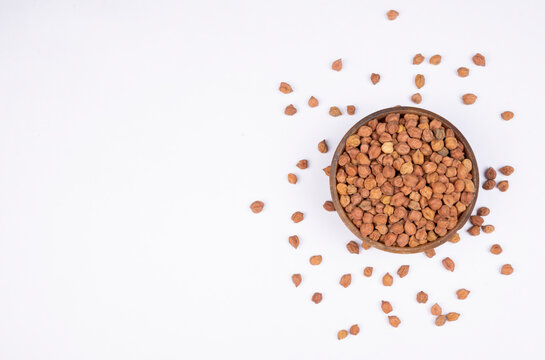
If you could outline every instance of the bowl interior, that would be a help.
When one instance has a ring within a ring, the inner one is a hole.
[[[385,251],[404,254],[422,252],[436,247],[448,241],[467,221],[472,213],[478,196],[479,186],[479,173],[475,156],[470,145],[461,132],[453,125],[441,116],[425,109],[414,107],[407,107],[399,106],[380,110],[367,116],[359,121],[351,128],[347,132],[341,140],[335,151],[332,161],[330,173],[330,189],[333,203],[338,214],[343,222],[357,238],[374,247]],[[414,247],[405,247],[387,246],[383,243],[371,239],[362,235],[359,230],[348,217],[340,203],[339,197],[336,186],[337,182],[336,177],[338,166],[338,158],[343,153],[346,141],[348,137],[356,133],[358,129],[372,119],[382,119],[390,113],[399,113],[402,115],[408,113],[416,114],[420,116],[427,116],[430,120],[437,119],[454,132],[457,140],[462,142],[466,156],[472,163],[473,167],[472,171],[475,188],[475,193],[473,199],[459,218],[457,225],[443,236],[431,242]]]

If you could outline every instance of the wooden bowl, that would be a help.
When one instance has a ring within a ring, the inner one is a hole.
[[[421,252],[434,248],[448,241],[467,221],[471,215],[477,199],[479,188],[479,172],[475,156],[468,142],[461,132],[453,125],[441,116],[430,111],[421,108],[413,107],[398,106],[380,110],[367,116],[355,124],[344,136],[337,147],[332,160],[330,174],[330,189],[333,203],[338,214],[343,222],[350,230],[357,237],[364,242],[376,248],[393,253],[406,254]],[[343,153],[347,138],[357,132],[359,128],[372,119],[382,119],[390,113],[399,113],[402,115],[406,113],[412,113],[421,116],[427,116],[430,120],[436,119],[443,123],[447,127],[453,130],[458,141],[462,141],[466,158],[470,159],[473,165],[472,173],[475,186],[475,194],[471,203],[459,218],[458,224],[443,236],[431,242],[415,247],[405,247],[387,246],[383,243],[369,239],[371,238],[362,236],[359,230],[348,217],[340,203],[339,197],[336,186],[337,183],[336,178],[339,156]]]

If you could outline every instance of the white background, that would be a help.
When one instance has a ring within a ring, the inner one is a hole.
[[[0,359],[380,359],[541,358],[544,312],[543,166],[545,53],[543,16],[545,5],[540,1],[231,1],[0,1]],[[421,106],[445,116],[464,133],[474,149],[480,168],[510,164],[516,168],[507,193],[481,191],[477,205],[492,208],[486,222],[496,226],[495,233],[471,239],[463,230],[461,242],[438,247],[436,257],[389,254],[373,249],[351,256],[344,245],[354,238],[335,213],[326,213],[320,205],[329,197],[328,180],[322,171],[333,153],[319,154],[315,145],[325,137],[332,151],[345,131],[368,113],[397,104],[409,105],[417,72],[426,75]],[[459,321],[436,328],[428,308],[434,303],[461,314]],[[409,275],[385,289],[380,280],[385,272],[395,273],[401,264],[411,264]],[[379,301],[389,300],[403,323],[396,329],[389,326]],[[412,66],[412,57],[417,53],[443,55],[442,64]],[[357,105],[357,115],[332,118],[327,113],[330,105]],[[361,333],[338,342],[336,332],[357,322]],[[252,215],[247,206],[258,198],[267,204],[262,214]],[[475,51],[486,55],[487,66],[479,69],[470,62]],[[460,96],[468,91],[479,95],[475,105],[461,105]],[[353,284],[345,290],[337,283],[343,273],[352,273]],[[449,273],[440,264],[447,255],[456,262],[456,271]],[[502,263],[513,263],[515,273],[508,277],[498,274]],[[277,90],[280,81],[290,82],[295,92],[286,96]],[[304,222],[295,225],[288,219],[296,209],[305,212]],[[466,301],[456,300],[455,291],[463,286],[472,291]],[[299,234],[301,245],[296,251],[286,242],[290,234]],[[294,117],[283,116],[283,108],[292,102],[299,110]],[[416,303],[415,294],[422,289],[430,295],[426,305]],[[330,71],[330,63],[341,57],[345,66],[340,73]],[[322,253],[323,265],[310,268],[308,257]],[[387,21],[385,14],[391,7],[401,12],[396,22]],[[294,187],[285,181],[287,172],[296,172],[300,180]],[[311,167],[303,172],[294,166],[299,159],[308,158]],[[505,252],[496,257],[488,252],[493,243],[501,244]],[[470,67],[470,76],[463,79],[456,76],[458,66]],[[289,277],[299,271],[304,282],[296,289]],[[319,306],[309,300],[315,290],[325,294]],[[374,87],[368,79],[371,72],[381,73],[381,82]],[[310,94],[321,100],[314,110],[305,105]],[[507,123],[498,114],[511,109],[516,117]],[[364,266],[375,266],[373,278],[362,277]]]

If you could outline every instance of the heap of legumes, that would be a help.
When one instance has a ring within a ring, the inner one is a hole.
[[[372,119],[358,129],[357,133],[348,137],[345,144],[345,151],[338,158],[337,182],[336,187],[340,202],[348,217],[364,236],[383,243],[387,246],[413,247],[434,241],[444,235],[458,224],[458,219],[472,201],[475,193],[472,161],[465,156],[463,143],[458,141],[453,130],[438,120],[411,113],[391,113],[381,119]]]

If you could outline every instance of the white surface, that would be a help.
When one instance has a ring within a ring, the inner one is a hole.
[[[418,1],[260,1],[186,1],[0,2],[0,359],[380,359],[541,358],[540,341],[543,336],[543,250],[543,105],[545,5],[539,1]],[[357,256],[348,253],[344,245],[353,238],[334,213],[326,213],[320,205],[329,197],[327,179],[322,172],[332,156],[317,153],[316,144],[325,137],[332,149],[351,124],[372,111],[398,104],[409,104],[417,72],[426,75],[422,106],[443,115],[463,131],[475,150],[480,167],[515,165],[508,193],[481,191],[478,203],[493,210],[486,222],[496,225],[494,234],[471,238],[463,233],[461,243],[440,246],[436,257],[392,255],[372,249]],[[435,302],[462,315],[458,321],[437,329],[428,308]],[[384,272],[395,273],[401,264],[411,264],[410,274],[387,289],[379,283]],[[379,304],[382,299],[389,300],[403,323],[396,329],[389,326]],[[417,52],[444,56],[440,66],[410,65]],[[329,117],[327,112],[330,105],[356,104],[356,116]],[[335,339],[337,330],[359,323],[362,332],[341,342]],[[248,204],[259,198],[267,204],[260,216],[249,213]],[[460,95],[470,91],[480,96],[474,106],[461,105]],[[486,55],[487,67],[475,68],[470,57],[477,51]],[[448,255],[457,263],[453,274],[444,270],[439,262]],[[337,284],[341,274],[353,273],[353,283],[347,290]],[[276,91],[280,81],[288,81],[296,91],[287,96]],[[301,247],[293,251],[286,239],[292,233],[300,234]],[[288,219],[294,210],[305,211],[305,221],[295,225]],[[322,266],[311,268],[307,258],[315,253],[324,255]],[[339,73],[329,70],[330,62],[342,56],[345,68]],[[427,305],[416,304],[415,294],[422,289],[431,296]],[[499,267],[510,262],[516,270],[511,277],[500,276]],[[462,287],[472,290],[466,301],[455,300],[455,290]],[[302,286],[294,289],[289,276],[298,271],[304,276]],[[283,108],[291,102],[300,110],[294,117],[283,116]],[[498,115],[508,108],[516,113],[513,121],[504,123]],[[312,292],[319,290],[325,295],[320,306],[309,302]],[[487,252],[492,243],[500,243],[505,251],[498,257]],[[320,99],[320,107],[310,110],[305,102],[311,94]],[[397,20],[389,23],[384,14],[392,7],[401,13]],[[295,172],[301,181],[294,187],[286,182],[286,173]],[[471,68],[468,79],[455,76],[459,65]],[[311,162],[308,170],[295,169],[295,163],[305,157]],[[381,73],[381,82],[373,87],[368,79],[371,72]],[[363,278],[362,269],[369,265],[376,267],[372,278]]]

